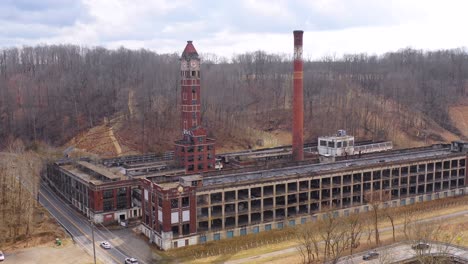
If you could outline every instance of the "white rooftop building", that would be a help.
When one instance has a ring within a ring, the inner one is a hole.
[[[347,135],[345,130],[338,130],[337,134],[333,136],[326,136],[318,138],[318,154],[325,156],[333,156],[331,157],[350,155],[354,154],[354,136]]]

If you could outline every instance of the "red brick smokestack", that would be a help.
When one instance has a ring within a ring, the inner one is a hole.
[[[302,57],[303,49],[303,30],[293,30],[294,38],[294,62],[293,85],[293,132],[292,153],[294,161],[301,161],[304,159],[303,148],[304,143],[303,134],[303,66],[303,61]]]

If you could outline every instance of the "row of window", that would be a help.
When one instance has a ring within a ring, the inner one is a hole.
[[[195,155],[189,155],[191,156],[187,156],[187,162],[193,162],[195,161],[194,156]],[[206,156],[207,160],[209,160],[213,159],[213,157],[211,153],[208,153]],[[204,159],[204,155],[198,155],[197,161],[203,161]],[[180,156],[180,161],[183,162],[185,161],[185,157],[183,155],[181,158]]]
[[[190,203],[189,197],[182,197],[181,200],[181,206],[183,207],[187,207],[191,204]],[[171,199],[171,209],[179,208],[179,199],[177,198],[173,199]],[[160,202],[163,199],[159,199]],[[161,205],[162,207],[162,203],[160,203]]]
[[[296,183],[290,183],[287,185],[289,193],[294,193],[287,195],[288,200],[299,198],[299,201],[307,201],[309,191],[311,199],[318,199],[320,191],[322,192],[322,196],[337,195],[343,192],[343,194],[347,194],[351,192],[351,190],[355,193],[359,193],[363,191],[367,191],[373,189],[375,190],[405,187],[408,183],[411,186],[418,186],[418,193],[419,191],[419,186],[436,186],[443,186],[443,188],[452,188],[462,186],[465,184],[462,173],[460,177],[454,177],[447,179],[427,178],[426,180],[417,182],[415,177],[411,177],[409,183],[407,178],[396,179],[393,181],[387,180],[381,181],[360,183],[352,185],[335,187],[329,186],[320,190],[314,190],[314,186],[310,189],[306,188],[301,188],[298,192]],[[251,188],[249,193],[249,189],[243,189],[235,191],[228,191],[223,193],[219,192],[210,194],[201,194],[197,195],[197,205],[201,206],[210,204],[214,205],[224,202],[242,202],[242,200],[260,201],[274,195],[277,198],[285,197],[286,189],[286,184],[283,184],[275,186],[275,193],[273,186],[263,186],[263,196],[262,198],[261,187]]]
[[[246,235],[250,233],[255,234],[260,232],[260,227],[258,226],[254,226],[250,228],[248,228],[244,227],[239,230],[239,235],[242,236]],[[226,232],[226,238],[230,238],[234,237],[234,232],[233,230],[229,230],[227,231]],[[263,226],[263,230],[261,231],[270,231],[272,228],[272,224],[267,224]],[[274,225],[276,225],[276,229],[283,229],[284,227],[284,222],[278,222]],[[214,233],[213,236],[213,240],[220,240],[221,238],[221,233]],[[207,240],[207,235],[200,235],[200,243],[205,243]],[[296,220],[290,220],[287,222],[289,227],[290,226],[295,226],[296,224]],[[301,224],[305,224],[307,222],[307,218],[303,217],[302,219],[301,217]]]
[[[195,151],[195,150],[198,152],[204,152],[206,148],[207,151],[213,150],[214,146],[212,145],[208,145],[206,146],[191,146],[185,147],[183,146],[179,147],[181,152],[185,152],[191,153]],[[199,143],[203,143],[203,137],[197,137]]]
[[[290,192],[306,191],[310,189],[329,187],[333,184],[339,185],[350,184],[353,180],[355,183],[368,182],[382,179],[382,176],[386,178],[391,172],[393,176],[398,176],[398,178],[392,178],[392,185],[405,184],[415,184],[417,181],[422,182],[444,179],[461,177],[465,175],[465,168],[447,170],[439,172],[408,176],[409,177],[400,177],[400,171],[398,168],[392,170],[388,169],[380,171],[367,172],[361,173],[336,176],[328,178],[315,179],[296,182],[292,182],[285,184],[269,185],[260,187],[256,187],[248,189],[242,189],[224,192],[224,200],[227,201],[237,199],[248,199],[250,194],[251,200],[262,196],[262,190],[264,196],[273,194],[274,189],[276,193],[285,193],[287,187],[287,192],[292,193]],[[211,203],[222,202],[222,192],[210,194]],[[204,204],[208,203],[208,195],[199,195],[197,198],[199,204]],[[401,170],[402,173],[408,172],[408,167],[402,167]],[[460,160],[460,166],[464,166],[464,160]],[[384,185],[390,181],[388,180],[384,180]],[[409,171],[413,171],[413,166],[411,166]]]
[[[197,168],[198,172],[199,171],[206,169],[210,170],[214,168],[214,163],[198,163],[196,168]],[[187,166],[187,170],[189,171],[193,171],[195,170],[195,166],[194,164],[190,164]]]
[[[192,77],[200,78],[200,76],[201,78],[200,71],[181,71],[181,77],[189,78]]]
[[[102,192],[103,198],[104,199],[113,198],[114,196],[114,190],[105,190]],[[127,194],[127,189],[126,187],[122,187],[117,189],[117,196],[126,196]]]
[[[321,140],[320,141],[319,145],[323,147],[336,148],[344,148],[349,146],[350,147],[354,146],[354,140],[344,141],[337,141],[339,142]]]
[[[404,206],[408,204],[414,204],[417,198],[417,202],[429,201],[433,199],[437,199],[449,196],[449,191],[444,191],[446,192],[441,193],[421,195],[417,197],[412,197],[408,199],[403,199],[399,201],[386,202],[382,205],[385,207],[389,207]],[[363,209],[363,212],[368,212],[370,206],[366,205],[361,208],[348,209],[341,211],[334,211],[331,217],[348,216],[352,213],[360,213],[360,209]],[[248,234],[248,232],[253,233],[257,233],[261,230],[259,226],[253,226],[251,227],[244,227],[239,230],[239,235],[242,236]],[[275,223],[277,229],[282,229],[285,223],[288,223],[288,226],[296,226],[296,219],[292,219],[288,221],[283,221]],[[206,243],[210,235],[202,234],[199,238],[199,243]],[[229,238],[234,237],[234,230],[227,230],[224,238]],[[221,234],[220,232],[212,234],[212,240],[221,240]],[[263,226],[264,231],[268,231],[272,229],[272,224],[267,224]],[[311,215],[310,218],[312,222],[316,222],[319,215]],[[305,224],[308,220],[307,217],[300,218],[301,224]],[[457,191],[453,189],[450,193],[451,197],[457,195]],[[329,214],[322,214],[321,217],[325,221],[329,216]],[[464,190],[459,190],[458,192],[459,196],[464,194]]]
[[[236,201],[222,205],[204,206],[199,208],[198,215],[201,217],[208,216],[208,211],[211,210],[211,215],[221,215],[223,207],[226,214],[247,211],[250,204],[250,210],[257,210],[263,207],[263,209],[275,206],[291,205],[308,204],[309,200],[309,192],[305,192],[303,193],[279,196],[247,201]],[[397,198],[401,195],[409,195],[423,194],[428,192],[458,188],[464,185],[464,179],[458,179],[460,180],[447,181],[431,184],[426,184],[415,186],[408,188],[391,189],[391,194],[393,198]],[[360,185],[359,188],[350,188],[342,189],[336,188],[319,191],[314,191],[310,192],[311,206],[318,200],[325,201],[332,199],[342,199],[346,201],[350,200],[351,191],[354,191],[353,201],[360,202],[363,195],[361,195],[362,189]],[[370,185],[364,188],[364,192],[372,190]],[[374,190],[380,190],[380,188],[374,188]]]
[[[194,89],[193,92],[191,94],[191,98],[192,100],[198,100],[197,99],[197,94]],[[183,100],[187,100],[187,93],[185,92],[183,92]],[[196,101],[195,102],[195,103],[193,102],[191,103],[195,104],[197,103],[196,102]]]
[[[128,205],[126,196],[118,196],[116,200],[116,210],[119,210],[127,208]],[[113,211],[114,209],[114,200],[113,198],[103,199],[103,210],[104,212]]]

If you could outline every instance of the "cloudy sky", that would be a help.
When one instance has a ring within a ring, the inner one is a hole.
[[[289,54],[293,52],[292,33],[294,29],[304,29],[304,55],[311,58],[364,52],[378,54],[407,47],[429,50],[468,47],[468,1],[462,0],[279,0],[236,0],[232,1],[218,0],[0,0],[0,47],[42,44],[74,44],[115,48],[122,46],[133,49],[146,48],[160,53],[171,52],[181,52],[187,40],[192,40],[200,53],[212,53],[227,57],[247,51],[264,50],[268,52]]]

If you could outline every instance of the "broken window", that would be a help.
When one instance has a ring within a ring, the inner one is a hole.
[[[117,199],[117,208],[118,210],[127,208],[127,197],[125,196],[118,196]]]
[[[103,191],[103,199],[105,199],[112,198],[113,196],[113,191],[111,190],[107,190]]]
[[[162,207],[162,196],[158,196],[158,206],[161,207]]]
[[[182,197],[182,207],[188,207],[189,205],[189,197]]]
[[[111,211],[113,206],[113,200],[104,200],[103,203],[103,208],[104,212]]]
[[[178,199],[171,199],[171,207],[172,209],[180,207],[178,205]]]

